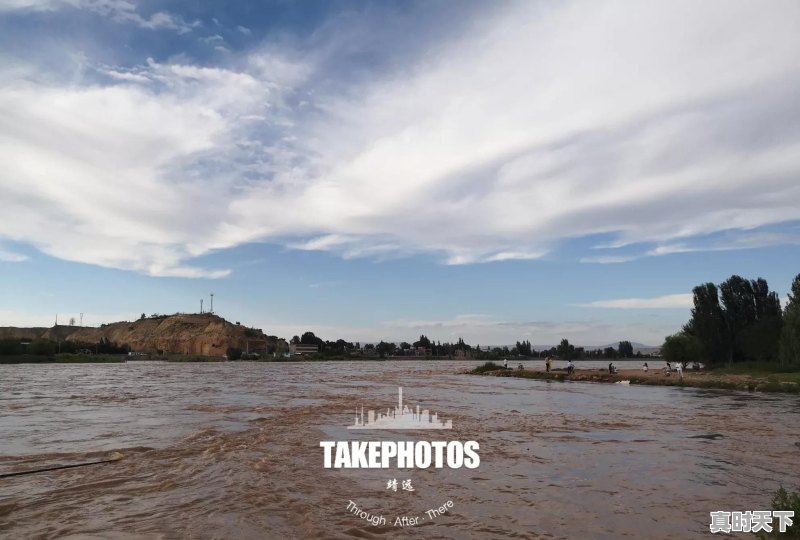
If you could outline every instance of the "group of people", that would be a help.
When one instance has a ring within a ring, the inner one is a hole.
[[[665,360],[665,366],[661,369],[668,377],[672,371],[676,371],[681,379],[683,375],[683,367],[680,362],[676,362],[674,369],[671,362]],[[572,360],[568,360],[566,368],[567,374],[574,374],[575,367]],[[545,362],[545,371],[550,372],[552,365],[552,356],[547,356]],[[608,364],[608,370],[609,374],[618,374],[618,369],[612,362]],[[649,366],[646,361],[641,368],[646,374],[649,370]],[[508,359],[504,359],[504,368],[508,370]],[[520,363],[518,367],[520,370],[524,369],[523,365]]]
[[[552,365],[552,357],[547,355],[545,362],[545,366],[546,372],[550,372]],[[566,368],[568,374],[573,374],[575,368],[572,360],[568,360]],[[504,368],[508,370],[508,359],[504,359]],[[519,363],[518,369],[520,370],[524,369],[523,365]]]
[[[677,371],[679,378],[682,378],[683,372],[683,366],[680,362],[676,362],[674,369],[670,361],[665,361],[665,365],[662,369],[668,377],[673,370]]]

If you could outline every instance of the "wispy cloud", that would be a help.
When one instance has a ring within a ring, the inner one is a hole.
[[[693,307],[693,294],[673,294],[652,298],[631,298],[607,300],[595,301],[576,305],[580,307],[599,308],[626,309],[685,309]]]
[[[641,257],[642,256],[617,256],[607,255],[605,256],[594,256],[584,257],[580,259],[581,263],[614,264],[616,264],[633,261]]]
[[[12,252],[0,249],[0,261],[5,262],[25,262],[29,258],[25,255]]]
[[[188,22],[176,15],[163,11],[157,11],[148,16],[144,16],[139,13],[135,4],[126,0],[3,0],[0,4],[0,12],[18,10],[51,11],[66,8],[75,8],[91,11],[121,23],[133,23],[140,27],[153,30],[164,29],[175,30],[179,33],[186,33],[201,25],[200,21]]]
[[[7,165],[0,173],[6,213],[0,227],[0,236],[29,243],[52,256],[157,275],[220,277],[227,271],[193,268],[192,258],[248,242],[276,242],[297,248],[334,251],[345,257],[386,257],[407,253],[431,253],[450,264],[537,258],[565,239],[603,233],[619,244],[656,243],[663,253],[696,237],[724,230],[738,231],[800,219],[800,124],[789,120],[800,117],[800,65],[795,61],[800,39],[796,26],[800,5],[791,1],[772,2],[769,9],[750,1],[676,2],[660,3],[515,3],[489,8],[460,33],[447,34],[401,65],[378,37],[388,30],[369,18],[338,17],[309,39],[285,40],[231,55],[226,66],[209,67],[178,60],[103,68],[108,81],[59,79],[20,59],[0,70],[0,156]],[[128,1],[13,1],[14,8],[53,9],[64,4],[91,10],[147,28],[187,31],[196,25],[162,11],[145,17]],[[376,44],[366,65],[352,61],[366,51],[364,43]],[[622,262],[613,253],[586,262]],[[368,69],[392,57],[392,70]]]
[[[335,287],[341,285],[342,282],[337,280],[331,280],[329,281],[317,282],[311,283],[307,286],[310,288],[317,289],[322,288]]]

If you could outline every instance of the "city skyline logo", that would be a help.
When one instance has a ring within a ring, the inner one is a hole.
[[[403,404],[403,389],[401,385],[398,389],[398,405],[393,409],[386,408],[386,413],[369,410],[365,419],[363,405],[360,411],[356,408],[354,422],[346,429],[359,430],[447,430],[452,429],[452,420],[443,421],[439,418],[437,413],[432,413],[427,409],[420,410],[420,406],[416,405],[416,411]]]

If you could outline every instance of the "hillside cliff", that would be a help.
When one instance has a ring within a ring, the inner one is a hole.
[[[223,355],[231,347],[263,353],[267,350],[286,350],[286,341],[272,336],[267,336],[261,330],[233,324],[218,316],[210,314],[178,314],[141,319],[133,322],[118,322],[95,327],[60,326],[49,328],[20,328],[10,327],[0,328],[0,337],[31,339],[42,338],[58,341],[68,341],[94,343],[104,340],[120,345],[128,345],[131,351],[149,353],[170,353],[212,355]]]

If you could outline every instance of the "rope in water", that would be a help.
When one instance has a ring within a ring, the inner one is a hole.
[[[51,467],[40,469],[8,473],[0,474],[0,479],[4,478],[27,475],[59,470],[80,467],[117,462],[122,458],[117,458],[115,459],[111,459],[99,461],[66,465]]]

